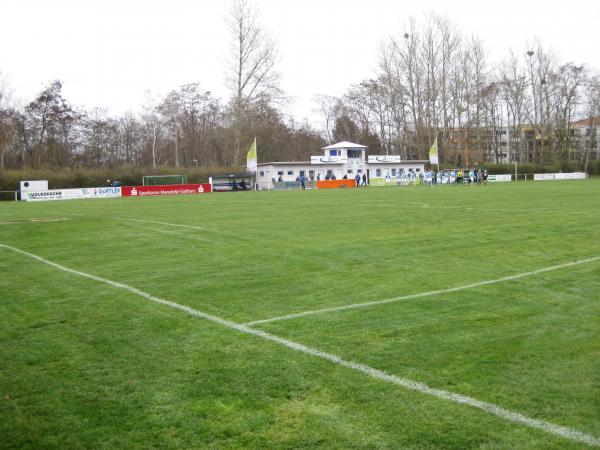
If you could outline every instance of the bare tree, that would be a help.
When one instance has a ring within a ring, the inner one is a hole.
[[[341,100],[337,97],[325,95],[319,95],[314,97],[313,101],[316,103],[317,107],[316,112],[322,117],[323,121],[324,136],[328,144],[333,144],[333,130],[336,120],[340,116]]]
[[[245,121],[250,113],[249,111],[255,102],[269,104],[281,97],[282,92],[279,86],[279,75],[275,68],[279,58],[274,38],[265,31],[259,24],[257,10],[246,0],[232,0],[228,14],[228,23],[231,35],[231,52],[228,64],[228,80],[232,94],[232,124],[234,131],[234,163],[240,162],[241,132]]]
[[[598,158],[598,145],[599,139],[597,133],[598,129],[600,126],[600,75],[595,75],[588,78],[585,84],[586,95],[585,113],[587,117],[587,125],[589,132],[584,142],[583,165],[584,172],[587,172],[589,159],[592,149],[596,149],[596,158]]]
[[[173,154],[174,156],[173,161],[174,167],[179,167],[180,163],[179,158],[180,116],[181,114],[181,99],[178,91],[170,91],[158,107],[158,111],[161,115],[164,122],[168,130],[174,145]]]
[[[128,112],[121,117],[118,121],[118,126],[117,131],[119,134],[119,139],[122,157],[122,161],[126,164],[139,165],[141,158],[141,144],[143,141],[140,124],[132,113]]]
[[[4,170],[5,166],[5,153],[10,139],[13,134],[12,120],[13,116],[13,108],[12,93],[9,87],[8,81],[0,71],[0,170]]]
[[[146,102],[143,108],[144,110],[142,117],[146,136],[151,148],[151,159],[152,167],[156,168],[159,157],[158,150],[158,141],[161,130],[161,121],[158,113],[159,101],[148,90],[146,93]]]

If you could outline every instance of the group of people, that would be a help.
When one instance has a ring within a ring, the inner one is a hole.
[[[358,187],[363,186],[367,186],[368,182],[367,176],[365,172],[362,176],[362,177],[357,173],[355,177],[356,186]]]
[[[242,180],[239,184],[234,180],[233,179],[232,186],[232,190],[235,191],[244,191],[249,190],[252,188],[245,182],[246,181],[242,179]]]
[[[417,172],[411,169],[407,172],[399,172],[396,176],[396,181],[397,185],[426,185],[430,186],[435,185],[442,185],[455,186],[465,184],[487,184],[488,175],[487,170],[479,169],[472,169],[470,170],[456,169],[437,171],[431,169],[424,172]],[[391,178],[389,174],[386,175],[386,184],[391,184]]]
[[[398,171],[395,177],[397,185],[406,185],[410,186],[421,185],[425,185],[429,186],[438,185],[456,186],[464,184],[487,184],[488,174],[486,169],[454,169],[437,171],[430,169],[423,172],[409,168],[408,172]],[[363,187],[368,185],[369,181],[366,173],[361,174],[357,173],[354,179],[357,187]],[[307,179],[304,174],[296,176],[296,182],[299,182],[301,188],[306,190]],[[385,185],[392,185],[392,177],[389,172],[385,176]],[[332,173],[328,173],[324,180],[334,180],[337,178]],[[282,182],[284,178],[280,175],[277,181]],[[240,184],[239,189],[243,191],[245,187]],[[348,175],[344,175],[342,179],[348,179]],[[319,173],[317,180],[321,179]],[[309,180],[313,181],[312,175]],[[235,184],[233,189],[236,190]],[[275,178],[272,182],[275,183]]]

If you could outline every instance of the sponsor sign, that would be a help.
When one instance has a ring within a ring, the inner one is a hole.
[[[123,197],[138,196],[138,197],[145,196],[176,195],[185,194],[211,193],[211,184],[183,184],[181,185],[144,186],[123,186],[121,189],[121,193]]]
[[[37,201],[60,200],[99,198],[112,198],[121,196],[121,187],[101,187],[99,188],[84,188],[64,189],[42,190],[23,192],[21,194],[21,199],[25,201]]]
[[[574,172],[572,173],[556,173],[555,176],[555,180],[560,180],[579,179],[586,179],[587,176],[585,172]]]
[[[335,164],[346,163],[347,159],[340,156],[311,156],[311,164]]]
[[[401,156],[399,155],[369,155],[368,158],[368,162],[369,164],[388,163],[400,163],[401,161]]]
[[[339,180],[320,180],[316,182],[317,189],[325,189],[346,188],[351,188],[356,187],[356,182],[352,179],[343,179]]]
[[[586,172],[574,172],[572,173],[552,173],[538,174],[534,174],[534,181],[555,180],[563,180],[582,179],[586,179]]]
[[[543,174],[534,174],[534,180],[537,181],[550,180],[554,180],[554,173],[545,173]]]
[[[496,174],[492,175],[488,175],[488,181],[491,182],[511,182],[512,180],[512,175],[510,174]]]

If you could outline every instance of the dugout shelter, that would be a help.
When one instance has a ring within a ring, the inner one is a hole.
[[[212,192],[222,192],[247,191],[255,189],[256,177],[254,173],[246,172],[244,173],[217,175],[209,177],[209,182],[212,188]]]

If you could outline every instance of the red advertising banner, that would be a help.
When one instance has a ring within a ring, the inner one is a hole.
[[[341,179],[339,180],[320,180],[316,182],[317,189],[345,188],[351,188],[356,187],[356,181],[353,179]]]
[[[170,195],[188,194],[211,193],[211,184],[183,184],[181,185],[169,185],[147,186],[125,186],[121,187],[121,195],[125,197],[134,196],[147,196]]]

